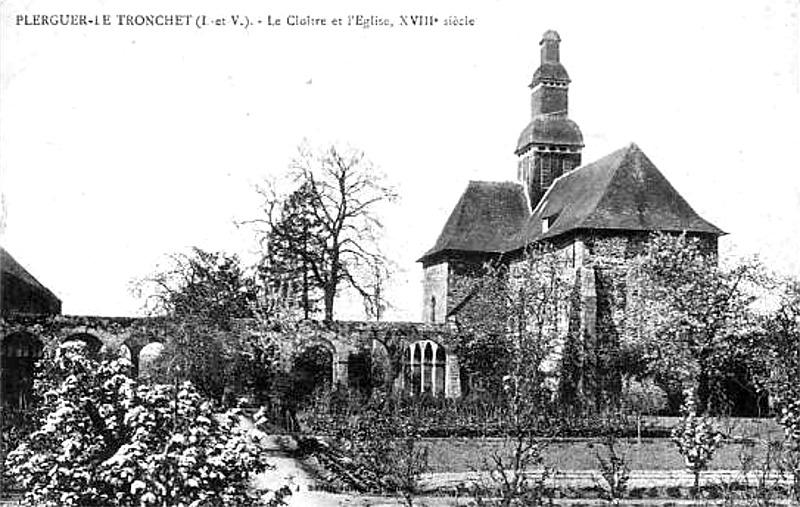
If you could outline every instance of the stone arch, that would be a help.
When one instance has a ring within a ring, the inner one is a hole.
[[[133,351],[130,346],[126,343],[121,343],[117,351],[117,355],[121,358],[126,360],[133,364],[134,360],[134,355]]]
[[[2,392],[2,404],[15,409],[27,409],[30,405],[33,386],[34,372],[34,365],[43,355],[43,344],[39,338],[28,332],[15,332],[3,337],[0,349],[0,388]]]
[[[77,332],[69,335],[61,341],[62,344],[66,344],[72,342],[79,342],[84,344],[89,355],[94,357],[98,356],[103,347],[103,343],[96,335],[86,332]]]
[[[289,372],[289,383],[288,387],[291,391],[288,401],[294,404],[299,405],[310,400],[315,391],[320,388],[333,388],[336,384],[336,379],[337,356],[335,347],[328,340],[314,340],[307,343],[293,354]]]
[[[155,372],[155,366],[158,359],[164,351],[164,344],[159,341],[154,340],[141,347],[136,354],[136,358],[134,370],[136,374],[145,377],[151,377]]]
[[[120,354],[128,354],[121,351],[125,347],[129,352],[128,356],[131,362],[132,368],[132,375],[137,378],[140,372],[141,360],[141,354],[144,349],[154,343],[162,345],[161,349],[163,352],[164,341],[160,335],[153,333],[147,333],[139,330],[131,333],[120,345]]]

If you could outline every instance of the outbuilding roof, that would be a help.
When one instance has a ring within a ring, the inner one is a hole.
[[[60,313],[61,305],[60,299],[34,277],[4,249],[0,246],[0,302],[3,314],[10,310],[17,310],[22,309],[28,312],[37,313]],[[15,301],[21,297],[26,299],[23,301]]]

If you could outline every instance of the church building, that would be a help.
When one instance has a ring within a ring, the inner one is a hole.
[[[545,243],[563,253],[571,270],[580,307],[574,310],[582,335],[595,342],[611,335],[620,336],[627,291],[625,261],[636,255],[653,232],[682,233],[699,239],[707,250],[716,254],[718,237],[725,232],[698,215],[638,146],[632,143],[590,163],[582,163],[584,140],[579,126],[569,118],[569,75],[561,61],[559,33],[549,30],[542,37],[540,44],[540,63],[531,80],[531,118],[520,134],[515,150],[518,160],[516,181],[470,181],[450,215],[434,245],[419,260],[423,267],[423,320],[427,322],[460,322],[470,310],[469,302],[486,261],[513,263],[528,246]]]

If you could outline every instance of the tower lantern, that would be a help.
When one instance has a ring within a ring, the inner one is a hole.
[[[548,188],[556,178],[580,165],[583,142],[582,134],[577,124],[568,118],[568,91],[570,80],[568,73],[560,61],[560,35],[555,31],[549,30],[544,33],[540,42],[540,63],[529,86],[531,90],[531,120],[520,135],[515,152],[518,156],[518,178],[526,188],[531,209],[535,208]]]
[[[541,52],[541,63],[559,63],[560,58],[559,51],[560,37],[558,33],[552,30],[549,30],[544,33],[541,42],[540,40]]]

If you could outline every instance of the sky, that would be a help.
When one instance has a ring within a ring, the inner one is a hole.
[[[0,189],[3,199],[2,246],[62,300],[65,314],[121,316],[141,314],[142,302],[130,290],[132,281],[150,275],[169,254],[193,247],[239,254],[247,262],[258,256],[254,233],[234,222],[258,217],[259,200],[253,185],[284,172],[303,139],[316,146],[338,143],[358,148],[393,181],[402,200],[385,213],[386,250],[398,268],[389,290],[391,320],[420,320],[422,311],[421,265],[415,262],[433,243],[469,180],[513,180],[516,176],[515,142],[530,117],[530,79],[539,62],[539,42],[544,31],[555,28],[561,35],[561,60],[571,76],[569,114],[580,126],[585,139],[584,164],[635,141],[699,214],[729,233],[721,241],[721,251],[737,256],[759,255],[772,270],[800,277],[800,3],[796,0],[734,1],[540,1],[268,2],[141,2],[4,0],[0,5]],[[117,26],[116,14],[187,14],[227,19],[227,26]],[[112,26],[24,26],[16,22],[24,14],[111,14]],[[394,27],[330,26],[330,19],[358,15],[389,18]],[[439,17],[437,26],[401,27],[398,16],[418,14]],[[328,26],[286,26],[287,16],[328,18]],[[340,306],[340,318],[362,318],[360,304]],[[231,25],[234,14],[263,22],[246,28]],[[442,26],[449,17],[474,19],[474,26]],[[267,16],[284,21],[282,26],[266,26]]]

